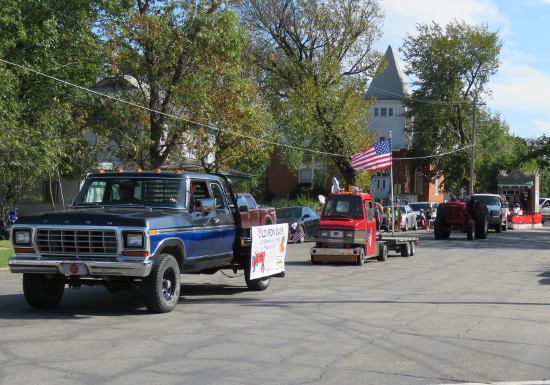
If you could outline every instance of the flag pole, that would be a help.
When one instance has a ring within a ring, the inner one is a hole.
[[[390,189],[391,211],[391,219],[392,236],[394,236],[395,219],[394,208],[394,201],[393,180],[393,159],[392,146],[393,148],[392,139],[392,132],[390,129],[389,133],[390,141],[390,154],[392,158],[391,157],[390,176]]]

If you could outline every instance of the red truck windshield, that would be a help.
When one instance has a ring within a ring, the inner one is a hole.
[[[323,211],[323,216],[330,217],[340,217],[363,218],[363,213],[361,201],[361,197],[357,196],[349,195],[336,195],[334,196],[329,196],[327,202]]]

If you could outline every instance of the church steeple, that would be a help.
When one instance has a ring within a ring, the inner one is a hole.
[[[385,54],[385,58],[387,65],[383,72],[374,77],[367,91],[366,96],[369,99],[373,97],[379,100],[404,100],[407,96],[407,92],[406,87],[394,56],[393,50],[390,44],[387,49]]]

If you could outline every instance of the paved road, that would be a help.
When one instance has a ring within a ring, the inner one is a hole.
[[[544,380],[550,378],[550,232],[545,230],[491,234],[486,241],[467,242],[463,233],[448,241],[437,242],[424,232],[416,256],[410,258],[394,257],[384,263],[372,261],[361,267],[345,265],[310,265],[308,251],[310,244],[290,246],[286,278],[273,280],[267,292],[246,292],[243,277],[231,279],[218,274],[210,276],[185,276],[180,303],[173,313],[150,316],[129,293],[112,295],[100,287],[68,292],[55,312],[37,312],[27,307],[21,294],[20,276],[0,272],[0,384],[194,384],[432,384],[439,383]]]

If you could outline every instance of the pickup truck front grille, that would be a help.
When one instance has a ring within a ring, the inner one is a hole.
[[[60,229],[38,229],[36,235],[36,245],[40,253],[51,254],[63,253],[81,255],[81,254],[94,255],[116,255],[118,250],[118,244],[115,230],[82,230]]]

